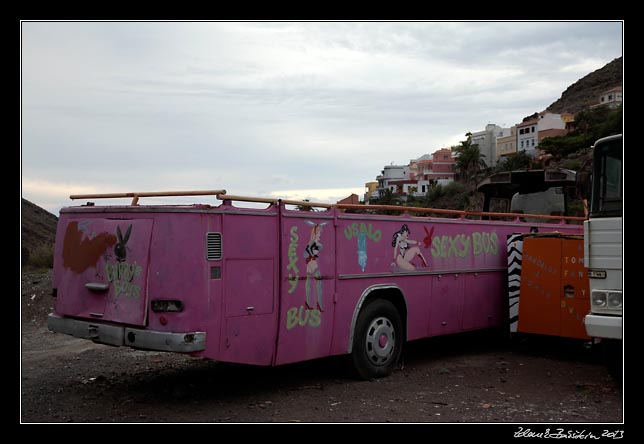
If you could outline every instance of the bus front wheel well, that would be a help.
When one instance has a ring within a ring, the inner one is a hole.
[[[407,305],[403,293],[397,285],[375,285],[367,288],[362,294],[355,308],[352,321],[348,346],[348,353],[352,353],[353,343],[353,338],[355,334],[356,324],[359,313],[370,304],[377,300],[385,300],[391,302],[399,314],[403,325],[404,341],[407,336]]]

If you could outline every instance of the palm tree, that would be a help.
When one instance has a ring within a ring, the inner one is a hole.
[[[475,184],[481,171],[484,171],[487,167],[483,159],[485,156],[480,151],[478,144],[472,144],[471,138],[472,134],[469,132],[465,134],[467,138],[466,140],[460,142],[459,146],[453,148],[453,150],[456,154],[456,161],[455,168],[457,175],[460,179],[473,185]]]

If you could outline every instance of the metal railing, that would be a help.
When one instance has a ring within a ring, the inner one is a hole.
[[[475,211],[389,205],[332,204],[328,203],[272,198],[232,195],[227,194],[225,189],[217,190],[169,191],[84,194],[70,195],[71,200],[86,199],[119,198],[132,198],[131,205],[137,205],[140,197],[194,196],[213,195],[226,204],[235,201],[258,203],[265,203],[273,205],[291,205],[303,207],[329,208],[336,208],[341,211],[348,210],[358,210],[375,213],[382,212],[420,213],[452,216],[456,216],[460,219],[475,217],[495,219],[504,218],[509,218],[517,222],[524,221],[528,218],[554,221],[559,220],[561,224],[568,222],[583,222],[587,218],[574,216],[532,214],[524,213],[502,213]]]

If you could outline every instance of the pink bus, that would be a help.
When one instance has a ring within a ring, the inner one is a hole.
[[[524,223],[517,214],[494,214],[505,220],[488,220],[491,214],[401,207],[376,207],[392,214],[366,214],[373,206],[330,205],[225,195],[224,190],[213,191],[77,196],[71,198],[134,197],[131,205],[103,206],[91,204],[62,208],[58,225],[53,279],[54,312],[48,317],[48,329],[105,344],[180,353],[226,362],[271,366],[348,353],[361,378],[383,377],[394,371],[405,341],[472,330],[504,326],[508,319],[507,266],[506,241],[509,235],[537,230],[581,234],[580,217],[536,216]],[[216,194],[221,205],[138,205],[139,197],[170,194]],[[265,202],[261,208],[242,207],[240,201]],[[293,204],[316,206],[316,212],[294,209]]]

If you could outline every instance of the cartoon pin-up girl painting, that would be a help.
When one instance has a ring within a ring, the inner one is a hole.
[[[310,240],[305,249],[305,253],[307,276],[305,284],[306,298],[306,304],[309,309],[313,309],[317,308],[321,313],[323,311],[322,294],[322,276],[319,268],[318,261],[319,253],[322,248],[321,237],[322,231],[322,227],[328,223],[328,222],[317,224],[311,221],[305,221],[308,225],[312,226]],[[310,299],[311,293],[311,279],[316,279],[317,306],[314,306]]]
[[[409,239],[410,231],[407,225],[405,223],[398,232],[393,234],[392,241],[392,246],[394,249],[393,265],[397,266],[400,269],[407,271],[412,271],[416,270],[416,266],[412,262],[417,256],[421,259],[423,267],[427,267],[427,262],[422,254],[419,246],[421,242]]]

